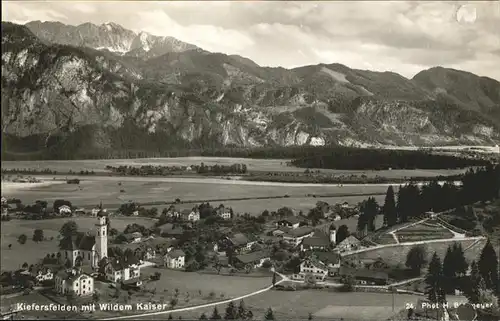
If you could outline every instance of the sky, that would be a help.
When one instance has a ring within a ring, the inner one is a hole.
[[[500,80],[500,1],[446,1],[442,2],[426,1],[321,1],[276,1],[181,1],[159,2],[133,1],[2,1],[2,20],[23,23],[34,20],[55,21],[75,25],[87,22],[98,24],[114,22],[134,31],[145,31],[155,35],[174,37],[182,41],[194,44],[208,51],[240,55],[251,59],[262,66],[281,66],[287,68],[323,63],[341,63],[352,68],[396,72],[410,79],[421,70],[436,66],[459,69]]]

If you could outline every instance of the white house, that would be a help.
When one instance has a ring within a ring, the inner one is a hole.
[[[293,277],[294,279],[305,280],[308,276],[312,277],[316,281],[323,281],[328,274],[328,267],[321,262],[313,258],[309,258],[305,260],[300,264],[300,271],[298,274],[294,274]]]
[[[225,206],[221,206],[215,211],[217,212],[217,216],[221,217],[222,219],[227,220],[231,219],[231,210],[228,208],[223,207]]]
[[[127,260],[112,258],[109,259],[108,263],[105,268],[105,276],[107,281],[114,282],[119,282],[126,281],[132,279],[139,278],[140,274],[139,261],[132,257]]]
[[[61,216],[62,215],[71,215],[72,211],[70,207],[71,206],[65,205],[63,205],[58,208],[58,211]]]
[[[288,228],[295,229],[299,227],[302,221],[300,218],[293,216],[291,216],[277,221],[276,226],[279,227],[284,227]]]
[[[54,276],[51,269],[49,268],[40,267],[36,267],[32,270],[31,274],[34,276],[38,283],[45,281],[51,280],[55,277]]]
[[[190,221],[194,222],[200,220],[200,214],[198,210],[196,209],[188,210],[190,209],[186,209],[182,211],[181,215],[182,219],[187,220],[185,221]]]
[[[94,294],[94,279],[90,276],[77,270],[71,270],[69,271],[62,271],[58,272],[55,278],[55,289],[58,294],[64,295],[72,293],[78,296],[86,296]]]
[[[96,231],[96,235],[92,235],[89,233],[79,233],[73,236],[66,238],[61,241],[61,247],[59,252],[63,261],[69,260],[71,266],[75,266],[77,259],[81,261],[82,265],[88,265],[93,268],[97,268],[99,261],[108,256],[108,238],[106,218],[102,216],[97,218]]]
[[[107,210],[102,208],[102,205],[95,207],[91,210],[91,215],[94,217],[96,217],[102,214],[104,214],[104,216],[107,212]]]
[[[185,254],[182,250],[178,249],[174,250],[172,250],[167,253],[164,258],[166,267],[168,268],[175,269],[183,269],[185,265]]]

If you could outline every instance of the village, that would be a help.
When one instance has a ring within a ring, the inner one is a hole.
[[[198,207],[183,210],[173,205],[163,210],[151,229],[132,223],[122,232],[112,228],[114,219],[119,219],[124,213],[108,211],[101,204],[87,211],[58,201],[53,219],[68,219],[61,229],[58,253],[49,253],[39,262],[27,262],[16,271],[2,271],[3,293],[7,289],[6,284],[28,293],[40,286],[51,286],[55,294],[66,300],[96,296],[97,283],[104,282],[115,288],[130,290],[140,290],[144,282],[159,278],[160,272],[146,273],[142,271],[163,268],[190,271],[211,269],[219,274],[229,273],[236,274],[267,273],[272,276],[271,270],[289,273],[291,279],[306,281],[311,276],[316,282],[341,276],[340,252],[362,248],[362,242],[353,235],[349,235],[345,226],[339,231],[333,222],[359,215],[359,209],[346,203],[331,206],[323,202],[318,202],[317,207],[324,214],[321,223],[314,226],[307,217],[288,208],[282,208],[275,212],[265,212],[259,217],[236,215],[232,209],[221,205],[213,209],[210,204],[202,204]],[[2,198],[2,216],[28,219],[30,215],[9,205],[18,201]],[[388,280],[377,273],[370,275],[369,270],[360,270],[356,273],[359,283],[378,284]],[[91,217],[96,220],[94,231],[79,231],[72,218]],[[139,216],[139,210],[134,208],[130,216]]]

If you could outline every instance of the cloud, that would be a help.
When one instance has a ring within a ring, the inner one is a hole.
[[[36,2],[9,1],[3,3],[2,19],[20,22],[32,20],[56,20],[70,24],[89,22],[97,24],[112,21],[132,30],[143,30],[154,34],[175,37],[183,41],[195,44],[207,50],[245,56],[262,65],[291,67],[322,62],[339,62],[354,68],[394,71],[411,78],[418,71],[438,65],[453,67],[500,79],[500,68],[491,68],[499,61],[500,45],[500,2],[448,2],[428,1],[424,2],[404,1],[350,2],[346,1],[318,2],[311,1],[247,2],[176,1],[164,2],[108,2],[104,1],[86,2],[70,1]],[[457,13],[463,4],[468,13],[475,11],[476,18],[473,22],[457,19]]]

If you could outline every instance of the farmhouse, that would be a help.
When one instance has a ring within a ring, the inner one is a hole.
[[[233,247],[237,253],[242,253],[250,251],[253,245],[257,243],[257,239],[252,234],[248,234],[246,235],[241,233],[237,233],[232,236],[227,238],[226,238],[230,243]],[[220,250],[220,246],[219,244],[219,248]]]
[[[388,284],[388,280],[389,278],[387,273],[383,271],[363,269],[356,269],[344,267],[340,267],[340,275],[344,276],[348,275],[352,275],[355,279],[358,284],[369,285],[384,285]]]
[[[300,245],[301,249],[301,251],[318,250],[326,250],[330,245],[330,241],[328,236],[326,235],[322,235],[322,233],[321,232],[319,236],[315,234],[312,236],[304,238]]]
[[[316,259],[311,257],[303,261],[300,265],[300,271],[298,274],[294,274],[293,277],[294,279],[305,280],[309,277],[313,278],[316,281],[323,281],[328,274],[328,270],[327,266]]]
[[[176,269],[183,269],[185,266],[185,254],[182,250],[178,249],[177,249],[169,251],[166,255],[164,259],[165,261],[165,265],[167,268]]]
[[[279,220],[276,222],[276,226],[279,227],[284,227],[292,229],[294,229],[298,228],[303,221],[299,218],[294,216],[291,216],[284,219]]]
[[[341,258],[339,254],[337,253],[332,252],[318,251],[319,252],[314,252],[312,253],[312,257],[314,257],[320,262],[327,266],[328,270],[328,275],[331,276],[335,276],[339,274]]]
[[[3,195],[1,198],[1,205],[6,205],[7,203],[7,197],[6,199]]]
[[[190,210],[188,209],[186,209],[181,212],[181,218],[186,221],[189,221],[194,222],[200,220],[200,215],[199,211],[195,208],[194,208]]]
[[[244,265],[247,268],[255,268],[262,267],[262,265],[265,261],[270,260],[270,254],[266,251],[257,251],[251,253],[239,255],[235,257],[235,262],[239,262],[239,263]]]
[[[352,235],[349,236],[338,244],[337,245],[336,249],[340,251],[341,252],[355,250],[359,248],[362,242]]]
[[[282,237],[284,241],[289,243],[295,246],[297,246],[301,243],[304,238],[309,237],[313,235],[313,229],[309,227],[305,226],[294,229],[287,229],[283,231],[285,232]]]
[[[140,276],[139,260],[133,256],[132,256],[121,259],[115,258],[110,259],[105,267],[105,274],[106,280],[113,282],[128,281],[126,280],[137,278]]]
[[[75,269],[67,271],[59,271],[55,278],[55,288],[56,292],[62,295],[65,295],[69,293],[73,293],[79,296],[86,296],[94,294],[94,279],[88,274],[84,273],[80,270],[73,270]]]
[[[98,217],[98,222],[96,225],[96,235],[80,233],[74,236],[67,237],[61,241],[61,248],[59,252],[63,260],[69,260],[71,266],[75,266],[77,259],[84,265],[89,265],[93,268],[97,268],[99,261],[108,256],[108,252],[107,247],[108,243],[107,226],[106,217]]]

